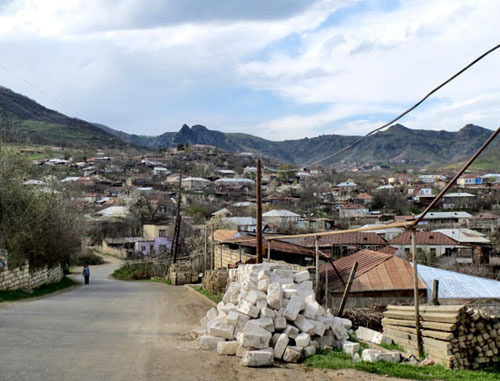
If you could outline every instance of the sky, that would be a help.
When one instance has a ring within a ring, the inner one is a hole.
[[[152,135],[178,130],[184,124],[199,124],[225,132],[243,132],[274,140],[294,139],[328,134],[361,135],[392,119],[434,87],[481,54],[500,42],[500,0],[141,0],[0,0],[0,85],[21,93],[48,107],[66,114],[130,133]],[[435,95],[419,109],[400,121],[409,128],[455,131],[470,123],[496,130],[500,121],[500,53],[499,49]]]

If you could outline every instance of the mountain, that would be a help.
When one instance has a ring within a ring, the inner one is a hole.
[[[72,147],[115,148],[124,148],[131,145],[116,134],[103,129],[99,125],[75,118],[71,118],[49,109],[22,95],[0,86],[0,137],[11,141]]]
[[[147,136],[131,134],[115,130],[103,125],[68,117],[55,111],[47,109],[30,99],[0,86],[0,137],[7,136],[18,141],[74,147],[116,148],[143,147],[154,150],[175,147],[180,144],[207,144],[232,152],[254,152],[298,165],[306,165],[319,160],[355,142],[360,136],[330,135],[284,141],[272,141],[242,133],[225,133],[209,129],[201,125],[188,126],[184,124],[178,132],[166,132],[158,136]],[[400,124],[396,124],[365,139],[351,149],[338,156],[320,163],[341,167],[380,164],[423,166],[453,166],[465,161],[477,150],[493,131],[469,123],[457,132],[410,129]],[[498,138],[478,160],[478,166],[498,170],[500,162],[500,143]]]
[[[361,164],[407,164],[415,166],[438,164],[450,164],[462,161],[471,156],[484,142],[491,135],[492,131],[479,126],[468,124],[457,132],[410,129],[397,123],[384,131],[374,134],[339,156],[321,163],[325,165],[337,165],[341,162],[347,162]],[[246,151],[255,152],[296,164],[306,164],[314,162],[351,144],[357,140],[360,136],[328,135],[294,140],[276,141],[271,141],[243,133],[224,133],[208,129],[200,125],[190,127],[184,124],[178,132],[168,132],[157,137],[147,137],[120,133],[121,137],[131,143],[146,146],[153,149],[174,147],[180,144],[209,144],[233,152],[242,152]],[[494,156],[500,147],[497,140],[484,156]]]

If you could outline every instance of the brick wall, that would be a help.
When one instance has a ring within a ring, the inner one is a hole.
[[[19,267],[10,269],[4,267],[0,269],[0,291],[6,290],[29,289],[34,289],[46,284],[58,282],[62,279],[63,275],[62,267],[60,265],[56,267],[50,268],[46,266],[40,269],[30,272],[29,264],[27,263]]]

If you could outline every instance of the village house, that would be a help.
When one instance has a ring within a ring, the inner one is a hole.
[[[221,176],[225,178],[231,178],[235,176],[236,174],[237,173],[233,170],[227,169],[220,169],[216,171],[217,175]]]
[[[335,258],[351,254],[363,249],[377,250],[387,245],[387,242],[376,233],[368,232],[354,232],[350,233],[342,233],[323,236],[318,237],[318,247],[322,252],[331,254],[331,257]],[[286,240],[307,247],[314,248],[316,243],[314,237],[308,237],[304,239]]]
[[[398,185],[403,186],[408,184],[412,182],[413,178],[410,176],[406,174],[396,174],[395,176],[389,177],[387,181],[389,185],[398,186]]]
[[[361,193],[360,193],[353,198],[353,202],[359,204],[368,205],[372,203],[374,198],[370,194],[363,192]]]
[[[255,182],[253,180],[246,178],[222,178],[215,181],[216,190],[221,191],[240,190],[246,188],[247,190],[254,187]]]
[[[419,226],[423,226],[426,230],[431,230],[439,228],[458,227],[466,227],[468,220],[473,216],[467,212],[461,211],[450,211],[448,212],[430,212],[426,214],[419,225]],[[419,216],[415,216],[416,219]]]
[[[315,250],[288,242],[277,240],[268,241],[264,236],[263,243],[263,253],[266,261],[269,260],[276,263],[285,263],[291,265],[292,268],[299,270],[305,270],[314,263],[315,254]],[[256,255],[256,237],[252,235],[241,235],[241,236],[223,241],[215,242],[214,254],[215,268],[233,266],[238,263],[243,263],[255,261]],[[322,253],[319,255],[323,260],[327,260],[327,256]]]
[[[435,174],[431,174],[429,175],[421,175],[418,177],[418,181],[422,183],[425,183],[432,184],[446,181],[446,176],[442,175]]]
[[[297,225],[300,218],[300,215],[290,211],[286,210],[271,210],[262,214],[263,221],[271,224],[278,225]]]
[[[442,208],[445,209],[468,208],[471,204],[477,198],[474,194],[462,192],[458,192],[456,193],[452,193],[446,194],[442,197],[441,202]]]
[[[489,212],[482,212],[484,213],[479,213],[473,216],[467,220],[467,227],[474,229],[484,234],[490,235],[490,236],[500,232],[500,216]]]
[[[199,190],[207,188],[210,183],[210,181],[206,179],[199,177],[188,177],[182,179],[182,188],[186,190]]]
[[[471,186],[480,185],[483,183],[483,179],[481,177],[469,174],[462,176],[457,180],[457,185],[461,187],[466,187]]]
[[[417,250],[427,253],[432,257],[438,259],[442,262],[447,262],[448,264],[457,263],[484,263],[487,254],[482,250],[469,242],[461,243],[445,234],[439,231],[432,231],[428,232],[416,232],[416,244]],[[405,232],[393,239],[389,242],[390,246],[395,247],[408,258],[411,258],[411,232]]]
[[[367,215],[369,214],[369,210],[364,206],[360,204],[353,204],[349,203],[349,204],[342,205],[339,210],[339,217],[342,218],[362,217]]]

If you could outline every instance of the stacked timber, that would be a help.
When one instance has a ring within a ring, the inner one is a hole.
[[[476,369],[493,365],[498,361],[500,345],[500,322],[498,318],[490,315],[487,312],[462,305],[451,305],[449,306],[421,306],[419,310],[422,345],[424,352],[436,362],[451,368],[464,369]],[[382,321],[384,333],[408,351],[418,356],[415,316],[415,306],[388,306]]]

